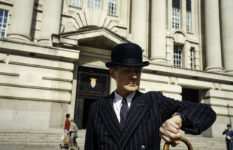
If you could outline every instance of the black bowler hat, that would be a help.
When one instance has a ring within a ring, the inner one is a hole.
[[[119,44],[112,49],[111,56],[111,62],[107,62],[105,65],[107,66],[105,67],[122,66],[137,67],[141,67],[149,65],[149,62],[147,61],[142,62],[142,50],[140,46],[136,44],[132,43],[122,43],[124,44]]]
[[[227,127],[231,127],[231,124],[227,124]]]

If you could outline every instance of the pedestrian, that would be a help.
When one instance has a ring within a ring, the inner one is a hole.
[[[206,104],[188,102],[175,100],[164,96],[161,92],[153,91],[145,93],[139,92],[139,87],[142,67],[149,65],[149,61],[142,61],[142,51],[141,47],[133,43],[124,43],[116,46],[112,49],[111,56],[111,62],[107,62],[106,65],[109,69],[110,76],[115,79],[117,87],[115,91],[107,97],[100,99],[91,105],[89,115],[86,133],[85,146],[85,150],[145,150],[159,150],[161,138],[168,142],[172,142],[174,146],[179,143],[178,141],[181,136],[180,129],[184,130],[186,133],[195,134],[199,134],[211,126],[216,119],[216,113]]]
[[[69,117],[70,119],[70,114],[66,114],[66,118],[64,126],[64,130],[61,140],[62,138],[62,144],[60,144],[60,148],[62,149],[63,148],[68,148],[68,142],[69,138],[68,140],[67,135],[69,133],[70,127],[70,122]]]
[[[78,137],[78,133],[77,135],[78,129],[78,127],[74,121],[74,119],[71,119],[71,120],[70,124],[71,122],[70,127],[70,133],[71,137],[70,135],[71,140],[70,144],[71,142],[70,146],[72,147],[74,147],[78,148],[78,142],[77,144],[76,140]]]
[[[62,137],[62,140],[66,139],[65,138],[65,137],[69,131],[70,129],[70,122],[69,117],[70,119],[70,114],[66,114],[66,118],[64,126],[64,133]]]
[[[227,128],[224,130],[222,134],[224,135],[225,133],[226,137],[225,140],[227,148],[227,150],[233,150],[233,130],[230,128],[232,127],[231,124],[227,124]]]

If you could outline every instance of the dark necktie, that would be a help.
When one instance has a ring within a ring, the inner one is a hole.
[[[122,105],[120,111],[120,124],[121,128],[123,128],[127,115],[127,114],[129,110],[126,98],[123,98],[122,103]]]

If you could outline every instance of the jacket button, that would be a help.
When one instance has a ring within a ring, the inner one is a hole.
[[[142,145],[141,148],[141,150],[145,150],[146,149],[145,145]]]

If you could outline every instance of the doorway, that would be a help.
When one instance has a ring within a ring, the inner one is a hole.
[[[189,101],[195,103],[199,103],[200,102],[199,97],[199,90],[194,89],[182,88],[182,94],[181,92],[182,97],[182,101]]]
[[[80,66],[78,69],[78,73],[77,78],[78,76],[77,83],[76,101],[75,108],[75,121],[79,124],[79,128],[86,129],[87,125],[89,110],[92,103],[93,103],[102,97],[109,95],[109,88],[110,79],[109,75],[108,70],[93,68]]]

